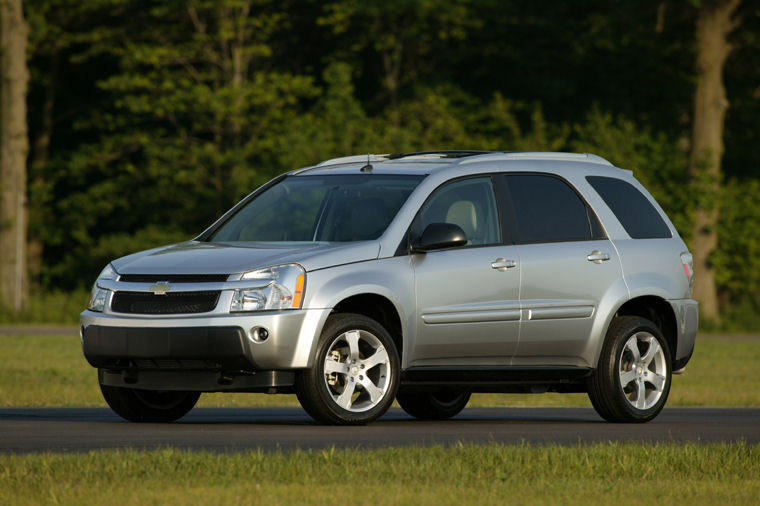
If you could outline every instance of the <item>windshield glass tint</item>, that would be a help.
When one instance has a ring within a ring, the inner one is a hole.
[[[216,231],[208,239],[213,242],[348,242],[376,239],[383,233],[407,198],[424,176],[359,174],[355,175],[331,175],[291,176],[266,190],[241,208]]]

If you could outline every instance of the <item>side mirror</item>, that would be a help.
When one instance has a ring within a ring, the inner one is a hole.
[[[457,225],[449,223],[430,223],[424,230],[422,234],[411,246],[411,252],[425,252],[462,246],[467,243],[467,238],[465,232]]]

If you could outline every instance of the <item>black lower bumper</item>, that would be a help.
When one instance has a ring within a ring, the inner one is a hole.
[[[82,330],[83,353],[92,366],[100,368],[154,370],[190,369],[197,370],[250,370],[255,367],[253,357],[243,329],[239,327],[197,327],[161,328],[110,327],[91,325]]]
[[[184,371],[169,370],[165,371],[149,370],[121,370],[99,369],[99,382],[103,385],[118,387],[151,390],[198,391],[199,392],[245,392],[276,393],[292,393],[295,380],[295,371],[260,371],[236,374],[210,371]]]

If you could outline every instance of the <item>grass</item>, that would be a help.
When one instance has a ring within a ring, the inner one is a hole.
[[[601,503],[634,505],[653,504],[753,504],[760,495],[760,447],[737,443],[728,445],[662,444],[652,446],[610,443],[576,447],[481,445],[422,448],[415,447],[362,450],[332,450],[286,453],[215,454],[168,449],[152,451],[115,450],[77,454],[0,455],[0,496],[5,504],[175,504],[336,504],[500,504],[504,503],[559,504]]]
[[[3,362],[0,372],[0,406],[105,406],[97,385],[96,372],[84,359],[78,338],[57,336],[0,336],[0,356]],[[760,340],[722,338],[698,340],[696,351],[684,375],[674,376],[668,406],[760,406],[760,375],[756,374],[756,368],[760,361]],[[525,406],[591,406],[585,394],[475,394],[469,406],[492,407]],[[203,394],[198,406],[215,407],[266,406],[298,406],[296,398],[290,395],[242,394],[219,394]]]
[[[89,297],[89,290],[78,290],[70,292],[54,291],[42,293],[32,293],[21,311],[17,313],[0,301],[0,324],[59,325],[79,325],[79,314],[86,308]]]

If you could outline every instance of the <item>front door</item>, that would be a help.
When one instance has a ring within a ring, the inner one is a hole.
[[[412,264],[414,269],[417,306],[417,333],[410,362],[411,366],[507,365],[517,346],[520,314],[519,297],[520,266],[516,246],[502,244],[498,212],[491,175],[456,180],[439,188],[423,207],[413,228],[420,230],[431,223],[449,222],[461,226],[469,241],[464,247],[413,255]]]

